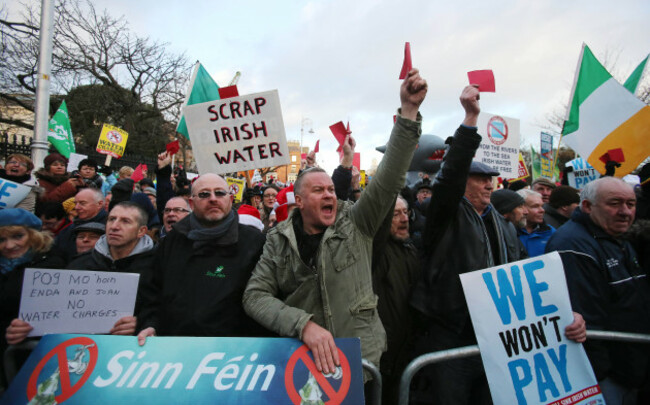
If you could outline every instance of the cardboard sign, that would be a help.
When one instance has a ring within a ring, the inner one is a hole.
[[[335,373],[325,375],[317,371],[311,352],[298,339],[275,338],[151,337],[140,347],[135,336],[46,335],[39,343],[0,400],[0,404],[55,403],[76,404],[112,403],[117,404],[272,404],[327,404],[356,405],[364,403],[360,342],[358,338],[335,339],[341,365]]]
[[[226,180],[229,185],[231,194],[234,196],[234,203],[241,202],[243,199],[243,194],[245,187],[245,179],[240,179],[229,177],[225,177]]]
[[[211,173],[227,173],[283,165],[289,163],[290,159],[285,133],[278,92],[276,90],[267,92],[235,97],[187,106],[183,109],[194,155],[200,174]]]
[[[360,170],[360,181],[359,183],[361,188],[365,188],[366,184],[366,171],[364,170]]]
[[[487,165],[500,172],[501,178],[515,178],[519,176],[518,169],[520,137],[520,124],[518,119],[511,118],[485,113],[481,113],[478,122],[478,133],[482,136],[482,140],[476,153],[475,160],[479,161]]]
[[[78,166],[80,162],[89,157],[86,155],[74,153],[70,153],[67,168],[68,173],[71,173],[73,171],[78,170]]]
[[[19,203],[28,195],[32,188],[6,179],[0,179],[0,209],[7,208],[13,208]]]
[[[561,259],[557,251],[537,257],[460,275],[461,280],[478,343],[494,404],[600,404],[604,403],[594,374],[582,345],[567,339],[564,334],[564,329],[574,321]]]
[[[518,177],[510,180],[511,182],[513,181],[522,180],[528,177],[529,173],[526,165],[522,155],[523,154],[519,153],[518,172]]]
[[[582,189],[586,184],[599,178],[601,174],[597,172],[596,169],[583,158],[577,158],[566,163],[565,166],[573,167],[573,171],[567,173],[568,185],[577,189]]]
[[[108,124],[104,124],[100,135],[96,149],[98,153],[109,155],[115,158],[119,158],[123,156],[128,137],[128,133],[122,129]]]
[[[553,179],[553,137],[551,134],[546,133],[542,132],[540,135],[541,144],[540,153],[540,173],[541,177],[545,177],[551,179]]]
[[[108,333],[118,319],[133,314],[139,278],[139,274],[110,272],[27,268],[24,273],[23,286],[19,314],[19,318],[29,323],[34,328],[27,336],[41,336],[52,333]]]

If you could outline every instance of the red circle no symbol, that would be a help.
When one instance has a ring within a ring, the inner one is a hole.
[[[348,360],[344,353],[338,348],[339,359],[342,371],[342,381],[338,391],[334,389],[325,376],[317,370],[314,360],[308,354],[309,349],[305,344],[294,352],[288,361],[285,373],[285,387],[290,398],[293,404],[298,405],[302,402],[294,383],[294,373],[295,367],[299,360],[303,362],[317,381],[319,386],[328,397],[330,399],[324,404],[329,405],[340,405],[346,396],[350,387],[351,379],[351,372]]]
[[[87,337],[76,337],[65,341],[56,346],[46,355],[41,360],[36,366],[29,379],[27,386],[27,398],[31,401],[37,393],[37,388],[38,378],[44,367],[52,357],[56,356],[60,373],[60,382],[61,394],[55,397],[56,403],[61,403],[69,398],[77,392],[90,377],[98,359],[98,351],[96,343],[91,339]],[[71,385],[68,367],[67,347],[78,345],[88,346],[89,356],[88,366],[81,377],[76,384]]]
[[[490,119],[488,123],[488,127],[487,131],[489,140],[496,145],[501,145],[507,140],[508,136],[508,126],[506,122],[503,118],[498,116],[495,116]]]

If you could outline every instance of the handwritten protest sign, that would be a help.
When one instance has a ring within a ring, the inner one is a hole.
[[[546,255],[460,275],[494,404],[555,404],[559,405],[586,404],[602,397],[594,375],[582,345],[567,339],[564,335],[564,328],[573,322],[573,317],[561,259],[557,251]]]
[[[120,336],[48,335],[43,337],[0,400],[0,405],[56,403],[75,404],[253,404],[257,405],[304,404],[356,405],[365,403],[360,342],[358,338],[335,339],[341,365],[332,375],[318,372],[311,352],[300,340],[291,338],[248,338],[186,337],[149,337],[144,346],[139,346],[135,336]]]
[[[224,99],[184,107],[184,112],[194,155],[200,174],[209,173],[227,173],[283,165],[289,163],[290,157],[288,150],[278,92],[272,91]]]
[[[519,120],[487,113],[480,113],[478,124],[478,132],[483,138],[476,153],[475,159],[499,171],[502,178],[515,178],[519,177],[518,167],[520,138],[520,127]]]
[[[599,178],[601,176],[592,165],[582,158],[577,158],[566,163],[565,166],[573,167],[573,171],[568,172],[567,176],[568,184],[577,189],[582,189],[586,184]]]
[[[24,275],[19,318],[29,323],[34,328],[28,336],[40,336],[53,333],[107,333],[120,318],[133,315],[139,277],[139,274],[90,271],[42,269],[26,268]]]
[[[96,149],[98,153],[111,156],[115,158],[119,158],[123,156],[128,137],[128,133],[122,129],[108,124],[104,124],[100,135]]]
[[[27,186],[4,179],[0,179],[0,209],[7,208],[13,208],[19,203],[28,195],[31,190],[31,187]]]
[[[226,177],[226,180],[229,185],[231,194],[234,196],[234,203],[241,202],[243,199],[243,194],[245,187],[245,179],[239,179],[230,177]]]

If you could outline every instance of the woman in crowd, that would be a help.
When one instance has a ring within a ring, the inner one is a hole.
[[[39,201],[45,202],[52,201],[62,203],[69,198],[74,197],[79,187],[83,187],[85,182],[80,178],[71,177],[67,172],[67,159],[62,155],[57,153],[53,153],[44,158],[44,168],[37,171],[35,174],[40,186],[44,188],[44,192],[40,197]]]
[[[272,221],[270,217],[273,210],[277,195],[279,191],[278,187],[272,184],[264,188],[262,196],[262,208],[260,213],[262,222],[264,225],[264,234],[273,226],[275,221]]]
[[[23,341],[31,329],[29,324],[17,318],[18,316],[24,271],[26,267],[49,268],[62,268],[64,263],[58,263],[54,257],[48,257],[47,253],[52,245],[53,240],[48,234],[40,232],[42,223],[35,215],[21,208],[0,209],[0,330],[7,333],[0,341],[0,353],[4,353],[8,344],[15,344]]]
[[[5,169],[0,169],[0,177],[4,179],[30,187],[30,190],[26,197],[15,206],[18,208],[22,208],[31,212],[34,212],[37,198],[41,192],[41,188],[38,183],[33,177],[31,173],[34,167],[32,160],[27,156],[20,154],[12,154],[7,159],[5,163]]]

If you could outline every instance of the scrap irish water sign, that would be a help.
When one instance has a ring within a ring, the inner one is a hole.
[[[148,338],[144,346],[139,346],[136,337],[97,335],[46,335],[40,342],[1,399],[0,404],[90,404],[101,403],[124,404],[190,404],[209,403],[232,404],[274,404],[355,405],[364,403],[362,370],[359,338],[336,339],[341,364],[334,374],[318,373],[311,353],[299,340],[288,338],[238,338],[160,337]]]

